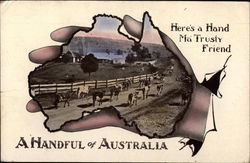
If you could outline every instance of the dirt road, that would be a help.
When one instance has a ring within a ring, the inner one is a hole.
[[[179,98],[180,94],[180,90],[185,90],[186,86],[181,82],[176,82],[173,77],[165,77],[162,82],[163,86],[163,90],[161,95],[157,96],[157,81],[153,81],[150,88],[149,94],[147,99],[143,99],[142,91],[140,91],[139,96],[138,102],[136,106],[134,104],[131,108],[127,103],[129,94],[134,93],[136,89],[138,89],[139,85],[133,85],[127,90],[122,91],[119,95],[117,100],[114,96],[111,102],[110,97],[107,95],[103,97],[102,104],[99,106],[97,101],[95,106],[92,105],[92,97],[87,97],[83,99],[75,99],[70,101],[70,106],[63,107],[64,103],[59,103],[57,109],[44,110],[49,117],[46,123],[46,125],[51,131],[60,129],[63,124],[71,120],[75,120],[81,118],[84,111],[92,111],[96,109],[101,108],[112,106],[116,108],[120,113],[121,116],[126,119],[127,122],[130,123],[134,121],[140,126],[146,126],[141,124],[148,124],[150,126],[169,125],[168,133],[172,127],[174,119],[182,112],[186,105],[174,106],[167,105],[169,101],[174,98]],[[146,128],[141,127],[144,132],[150,131],[151,129],[146,127]],[[161,134],[165,134],[164,130]]]

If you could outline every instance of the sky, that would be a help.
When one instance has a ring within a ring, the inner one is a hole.
[[[119,27],[122,23],[119,19],[106,16],[99,16],[95,18],[96,20],[95,25],[94,23],[94,28],[89,32],[80,31],[75,34],[76,37],[101,37],[122,40],[128,40],[128,38],[117,32]]]
[[[96,21],[92,30],[88,32],[80,31],[75,34],[75,37],[101,37],[114,39],[123,40],[127,40],[129,39],[125,36],[119,33],[118,30],[119,27],[122,23],[119,19],[106,16],[99,16],[95,17]],[[150,21],[150,19],[148,15],[146,14],[144,18],[144,29],[143,34],[141,40],[141,42],[146,43],[152,43],[159,44],[163,44],[158,32],[158,30],[153,27]]]

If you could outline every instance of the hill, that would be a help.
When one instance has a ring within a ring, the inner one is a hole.
[[[70,50],[76,53],[84,55],[88,54],[90,52],[104,52],[108,50],[108,51],[112,53],[116,53],[119,50],[123,51],[127,53],[132,52],[131,48],[134,43],[134,41],[127,39],[129,40],[116,40],[108,38],[96,37],[73,37],[71,41],[68,46]],[[154,52],[159,53],[160,53],[161,57],[167,57],[171,55],[169,51],[167,50],[166,50],[165,46],[159,44],[145,43],[141,43],[141,45],[147,48],[148,48],[149,52],[153,54]],[[155,57],[157,56],[152,55]]]
[[[152,71],[149,66],[137,65],[124,66],[124,68],[119,67],[118,65],[114,65],[109,63],[99,63],[99,69],[95,72],[91,73],[91,76],[89,77],[88,73],[84,73],[81,68],[79,63],[52,63],[48,66],[44,66],[37,69],[30,73],[29,80],[30,78],[30,84],[47,83],[62,83],[89,80],[108,80],[112,79],[128,77],[152,73],[151,70]]]

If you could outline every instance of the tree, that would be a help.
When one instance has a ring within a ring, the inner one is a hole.
[[[62,58],[62,62],[67,63],[68,63],[72,60],[72,56],[70,52],[69,51],[63,55]]]
[[[158,68],[150,64],[149,65],[149,69],[150,73],[153,73],[157,71],[158,69]]]
[[[89,73],[89,78],[91,73],[92,72],[96,72],[98,69],[99,68],[98,64],[98,60],[93,54],[89,54],[87,55],[82,59],[81,64],[81,69],[82,69],[84,73]]]
[[[123,51],[119,49],[118,49],[116,53],[118,54],[116,55],[122,55],[123,53]]]
[[[135,42],[133,46],[132,44],[131,50],[135,52],[137,56],[138,60],[144,60],[146,58],[151,58],[151,54],[149,52],[148,48],[144,47],[142,47],[140,43]]]
[[[159,51],[153,51],[153,55],[158,59],[159,59],[161,55]]]
[[[111,50],[107,49],[104,51],[109,55],[110,55],[110,51]]]
[[[144,46],[140,52],[141,54],[140,53],[141,57],[141,58],[145,59],[146,58],[151,58],[151,54],[149,52],[148,48],[145,47]]]
[[[134,42],[134,46],[133,44],[131,48],[132,51],[137,52],[140,50],[141,46],[141,44],[136,42]]]
[[[125,61],[125,62],[129,63],[133,63],[135,61],[135,57],[134,57],[133,53],[129,53],[126,58]]]

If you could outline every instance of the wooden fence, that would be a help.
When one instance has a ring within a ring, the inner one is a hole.
[[[65,92],[69,90],[73,91],[77,91],[78,88],[82,86],[88,86],[89,89],[94,88],[107,88],[117,85],[115,84],[120,84],[128,80],[132,81],[132,83],[137,83],[141,80],[146,80],[153,77],[158,74],[157,71],[156,73],[150,74],[141,75],[137,76],[121,78],[118,79],[104,80],[85,81],[73,83],[54,84],[40,84],[32,85],[30,86],[31,90],[31,94],[35,95],[39,94],[52,93],[61,93]]]

